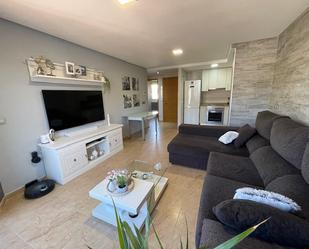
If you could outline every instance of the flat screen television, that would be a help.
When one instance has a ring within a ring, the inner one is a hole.
[[[49,125],[50,128],[56,131],[70,128],[98,121],[105,120],[102,91],[93,91],[59,90],[42,90],[43,97],[47,116]]]

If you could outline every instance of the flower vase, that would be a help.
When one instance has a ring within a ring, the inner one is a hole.
[[[117,192],[120,193],[124,193],[128,191],[128,185],[121,186],[117,185]]]

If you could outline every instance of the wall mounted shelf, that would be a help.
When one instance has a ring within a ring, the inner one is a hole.
[[[94,80],[94,75],[97,71],[93,69],[87,68],[87,76],[71,77],[65,73],[65,65],[63,64],[58,63],[54,63],[55,69],[52,73],[56,76],[42,75],[38,75],[36,71],[37,66],[33,59],[31,58],[30,58],[26,60],[27,68],[28,66],[29,75],[31,82],[44,83],[55,84],[72,85],[85,86],[98,87],[102,87],[102,83],[103,84],[101,80]]]

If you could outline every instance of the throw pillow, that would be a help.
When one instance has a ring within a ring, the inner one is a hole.
[[[234,142],[234,144],[237,148],[241,147],[256,133],[256,129],[247,124],[245,125],[239,129],[238,130],[239,135]]]
[[[246,200],[229,200],[222,202],[213,208],[213,211],[219,221],[229,228],[234,230],[239,233],[269,218],[270,218],[267,222],[261,225],[252,235],[253,236],[266,241],[279,244],[285,246],[289,246],[299,248],[309,248],[309,222],[294,215],[266,205]]]
[[[218,140],[222,143],[225,144],[229,144],[233,142],[239,135],[239,133],[234,131],[229,131],[227,132],[221,136]]]
[[[236,199],[249,200],[268,205],[286,212],[289,212],[296,213],[301,211],[301,207],[295,202],[291,199],[287,197],[280,194],[264,190],[260,190],[248,187],[244,187],[246,188],[241,188],[237,189],[233,199]]]

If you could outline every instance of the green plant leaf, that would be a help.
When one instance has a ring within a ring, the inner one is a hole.
[[[124,229],[128,237],[130,242],[134,249],[139,249],[143,248],[140,246],[142,246],[139,242],[137,238],[132,231],[131,227],[129,226],[127,222],[124,221],[123,223]],[[138,232],[139,233],[140,233],[139,229]]]
[[[187,220],[185,217],[186,229],[186,249],[190,248],[189,247],[189,242],[188,227]]]
[[[261,225],[269,220],[271,218],[269,218],[252,227],[248,229],[236,236],[227,241],[220,245],[214,248],[215,249],[229,249],[240,243],[241,241],[247,237],[252,233]]]
[[[122,223],[118,215],[118,214],[113,198],[112,200],[114,208],[115,215],[116,217],[117,229],[119,241],[120,247],[122,249],[129,249],[128,241],[124,232],[123,224]]]
[[[160,248],[160,249],[164,249],[158,235],[154,226],[155,225],[152,225],[155,235],[156,238],[159,244]]]
[[[143,237],[142,233],[140,231],[136,226],[137,225],[133,224],[134,226],[135,232],[140,245],[141,245],[141,248],[146,249],[148,248],[148,244],[146,243],[144,238]]]

